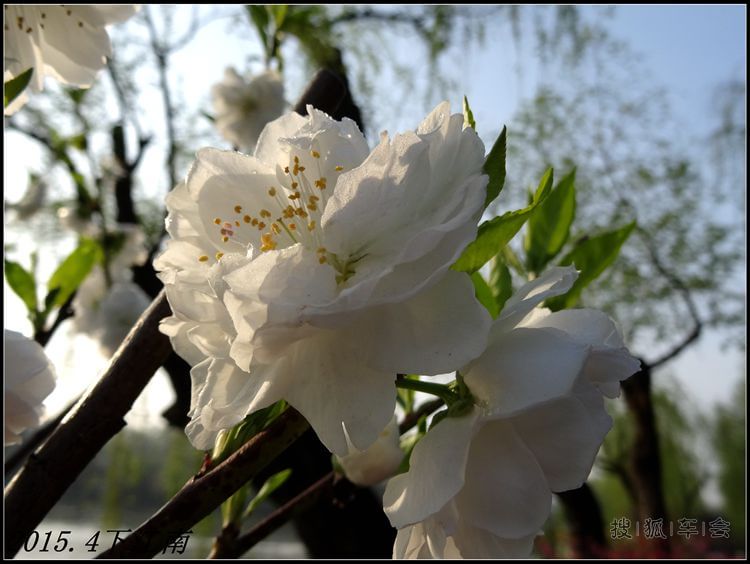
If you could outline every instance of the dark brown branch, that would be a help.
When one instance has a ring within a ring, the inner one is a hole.
[[[62,423],[5,488],[5,512],[13,518],[6,521],[5,536],[5,557],[11,557],[16,554],[29,535],[98,452],[125,424],[123,417],[171,350],[169,339],[158,331],[159,321],[170,314],[170,309],[163,291],[144,313],[113,357],[107,369],[96,385],[87,392],[64,423]]]
[[[346,481],[342,476],[338,476],[332,470],[278,508],[244,535],[239,536],[239,530],[234,526],[225,527],[215,541],[209,558],[215,559],[224,558],[239,558],[261,540],[268,536],[288,521],[298,516],[318,502],[325,494],[332,495],[334,483]],[[399,430],[402,434],[414,427],[422,416],[429,415],[445,404],[440,400],[434,400],[422,405],[419,409],[407,415],[399,425]]]
[[[218,466],[193,478],[152,517],[121,542],[98,556],[98,558],[149,558],[154,556],[172,540],[187,531],[195,524],[208,515],[297,439],[310,426],[303,416],[290,407],[274,423],[254,437]]]
[[[281,527],[288,521],[301,513],[314,504],[325,494],[331,494],[336,475],[334,471],[331,471],[300,493],[278,508],[256,525],[247,533],[241,536],[227,539],[225,535],[226,528],[222,532],[222,536],[218,537],[209,555],[210,559],[231,558],[239,558],[259,542]]]
[[[562,504],[571,529],[571,547],[575,558],[600,558],[606,555],[607,544],[604,523],[599,503],[593,491],[586,482],[577,489],[556,493]]]

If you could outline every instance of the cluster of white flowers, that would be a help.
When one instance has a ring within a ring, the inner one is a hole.
[[[595,455],[611,423],[602,400],[619,394],[619,382],[638,369],[608,318],[599,312],[584,310],[550,313],[537,307],[545,298],[567,292],[577,275],[574,267],[556,268],[518,290],[495,322],[476,299],[470,277],[449,268],[476,236],[488,179],[482,172],[485,148],[473,129],[464,126],[464,118],[442,102],[415,130],[390,138],[385,132],[372,152],[352,120],[336,121],[309,106],[307,118],[292,112],[266,125],[252,156],[206,148],[200,151],[185,180],[169,194],[167,228],[172,238],[156,263],[174,314],[161,323],[176,351],[192,365],[193,393],[187,434],[196,448],[211,449],[219,432],[240,422],[246,415],[283,399],[302,413],[354,482],[370,485],[395,473],[402,459],[394,419],[396,374],[438,375],[458,370],[474,401],[468,412],[442,419],[414,447],[409,471],[390,480],[385,495],[386,513],[399,530],[394,557],[436,557],[529,556],[533,539],[550,512],[551,492],[577,487],[586,479]]]
[[[65,84],[85,88],[90,87],[96,75],[106,65],[106,57],[111,56],[111,42],[104,26],[128,20],[140,7],[132,5],[93,6],[75,5],[36,6],[24,5],[4,5],[4,82],[9,81],[31,68],[35,69],[29,87],[33,92],[40,92],[43,88],[45,76],[50,76]],[[28,95],[24,92],[5,108],[5,115],[11,115],[26,103]]]
[[[8,446],[21,442],[21,435],[24,430],[36,428],[44,411],[42,402],[55,389],[56,379],[54,367],[46,356],[43,348],[37,343],[14,331],[4,329],[4,444]]]

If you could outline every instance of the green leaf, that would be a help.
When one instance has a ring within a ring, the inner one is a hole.
[[[54,307],[62,306],[65,302],[77,289],[97,262],[101,260],[102,252],[101,248],[95,240],[87,238],[81,238],[79,245],[60,265],[52,275],[47,284],[48,291],[59,290],[50,304]]]
[[[549,299],[544,304],[552,310],[556,311],[574,306],[577,302],[583,289],[604,272],[607,267],[612,264],[618,255],[621,247],[636,225],[635,220],[624,227],[582,240],[560,261],[560,265],[567,265],[574,264],[580,273],[576,281],[572,287],[566,294]]]
[[[496,318],[499,311],[495,297],[489,285],[478,271],[471,274],[472,283],[473,282],[477,299],[489,312],[493,319]]]
[[[4,261],[6,279],[10,287],[22,300],[30,314],[33,315],[37,312],[37,306],[36,283],[33,275],[19,264],[8,260]]]
[[[268,56],[269,44],[267,32],[269,21],[269,14],[264,5],[248,5],[246,8],[255,27],[261,39],[262,44],[267,56]]]
[[[487,193],[484,208],[486,208],[499,194],[503,188],[506,176],[506,140],[507,128],[504,126],[502,131],[494,144],[487,157],[482,171],[489,176],[489,180],[487,188]]]
[[[467,246],[463,253],[451,268],[455,270],[472,273],[479,269],[494,256],[501,251],[520,229],[537,207],[548,195],[552,187],[553,173],[552,169],[548,169],[543,177],[531,203],[525,208],[504,214],[491,220],[484,222],[479,228],[477,238]]]
[[[288,11],[288,5],[273,5],[269,6],[274,18],[275,26],[277,30],[282,27]]]
[[[4,83],[4,107],[7,108],[24,90],[30,82],[33,74],[33,67],[32,67],[14,78]]]
[[[501,312],[507,299],[511,296],[513,291],[511,274],[504,260],[502,258],[500,253],[492,259],[490,266],[490,272],[489,287],[494,297],[498,313]]]
[[[292,473],[292,469],[286,469],[273,475],[266,480],[254,498],[249,503],[243,515],[243,518],[247,518],[260,504],[268,498],[271,494],[285,483]]]
[[[469,105],[467,97],[464,94],[463,102],[464,127],[468,126],[475,130],[476,130],[476,123],[472,112]]]
[[[87,149],[88,145],[87,137],[85,133],[80,133],[80,134],[73,136],[69,138],[68,143],[73,147],[81,151],[85,151]]]
[[[570,227],[574,219],[576,207],[575,192],[575,168],[569,174],[565,176],[551,192],[547,199],[538,208],[528,221],[526,237],[524,243],[528,270],[536,274],[540,273],[549,262],[558,254],[569,237]]]

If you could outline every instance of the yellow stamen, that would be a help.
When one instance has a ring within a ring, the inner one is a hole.
[[[217,261],[221,259],[224,255],[225,254],[221,252],[217,252],[215,256],[215,257]]]
[[[315,158],[320,158],[320,153],[316,151],[311,151],[311,155]]]
[[[221,219],[217,217],[217,218],[214,219],[214,223],[218,225],[221,224]]]
[[[241,213],[242,211],[242,207],[241,205],[237,205],[234,207],[234,211],[237,213]]]
[[[227,241],[228,243],[229,238],[228,236],[224,236],[222,239],[222,241],[226,243]]]
[[[343,167],[341,166],[337,166],[336,165],[335,170],[339,172],[343,170]]]
[[[274,197],[276,194],[277,193],[275,188],[274,187],[270,187],[268,191],[269,196]]]
[[[198,258],[198,259],[200,262],[204,262],[208,261],[209,257],[205,255],[203,255]]]
[[[263,209],[260,210],[260,215],[262,218],[266,218],[271,217],[272,214],[268,211],[269,210]]]
[[[243,218],[243,221],[246,223],[250,223],[251,221],[251,217],[249,215],[245,215]]]

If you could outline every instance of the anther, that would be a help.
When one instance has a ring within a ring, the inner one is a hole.
[[[204,262],[208,261],[209,257],[205,255],[203,255],[198,258],[198,259],[200,262]]]

